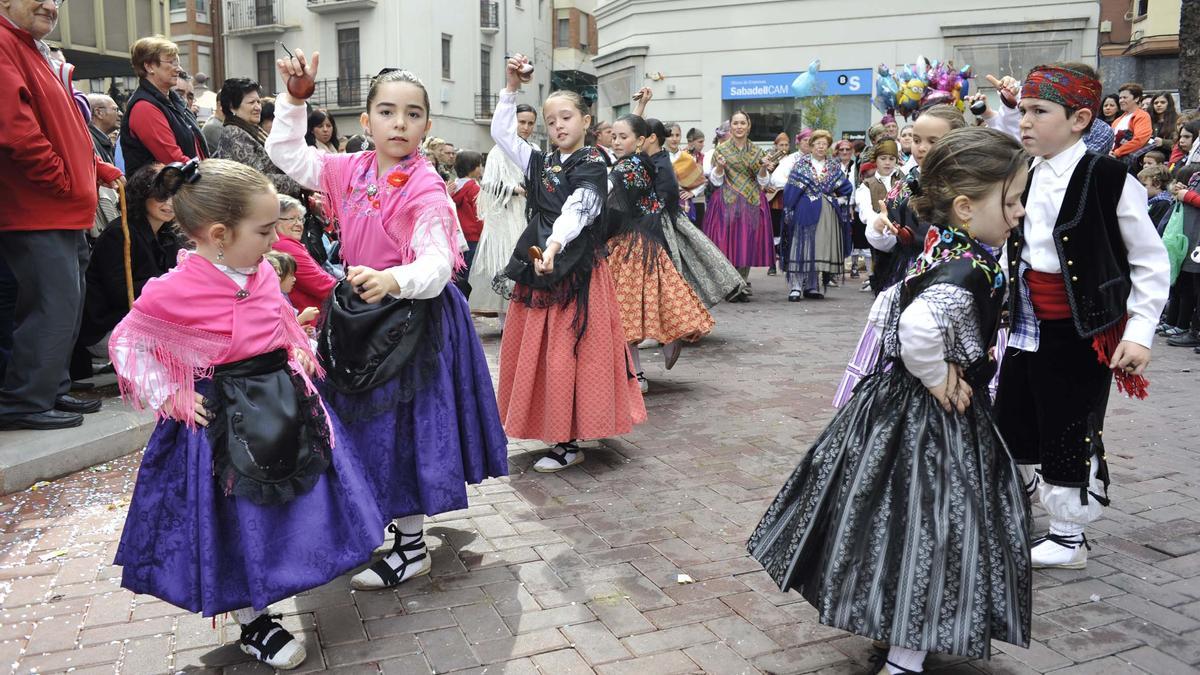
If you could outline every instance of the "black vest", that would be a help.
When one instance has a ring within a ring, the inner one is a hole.
[[[1118,160],[1089,152],[1078,162],[1068,185],[1053,232],[1053,237],[1065,283],[1075,329],[1081,338],[1092,337],[1106,330],[1124,318],[1127,311],[1127,300],[1132,287],[1127,251],[1119,228],[1117,209],[1127,174],[1125,164]],[[1020,249],[1024,244],[1024,221],[1008,242],[1007,251],[1010,269],[1009,313],[1016,315],[1018,301],[1016,281],[1020,263]],[[1032,178],[1022,200],[1027,201]]]
[[[143,101],[159,109],[171,127],[176,143],[184,155],[190,158],[196,157],[198,145],[201,152],[201,158],[207,157],[209,153],[202,134],[190,112],[178,94],[172,90],[168,98],[146,80],[142,79],[139,87],[128,100],[125,114],[122,120],[120,139],[125,166],[125,175],[130,176],[144,165],[157,161],[143,143],[130,132],[129,123],[134,106]]]

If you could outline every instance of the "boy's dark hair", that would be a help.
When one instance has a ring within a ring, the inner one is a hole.
[[[455,173],[458,177],[463,178],[468,177],[472,172],[483,164],[483,154],[472,150],[462,150],[457,152],[454,165]]]
[[[275,119],[275,100],[273,97],[261,98],[262,107],[261,111],[260,126],[262,123]]]
[[[1166,163],[1167,159],[1166,154],[1160,150],[1157,149],[1146,152],[1143,159],[1153,156],[1157,159],[1159,164],[1162,165]]]
[[[699,138],[704,136],[703,132],[697,128],[689,128],[686,137],[687,142],[692,142]]]
[[[1190,164],[1184,165],[1176,169],[1172,179],[1178,182],[1187,185],[1194,174],[1200,171],[1200,163],[1192,163]]]
[[[1087,64],[1079,62],[1068,62],[1059,64],[1059,67],[1072,70],[1092,79],[1096,80],[1100,79],[1099,73],[1091,66]],[[1102,116],[1103,99],[1102,97],[1097,108],[1093,112],[1092,119],[1082,132],[1085,136],[1091,129],[1096,120]],[[1066,117],[1070,117],[1079,109],[1065,109]]]

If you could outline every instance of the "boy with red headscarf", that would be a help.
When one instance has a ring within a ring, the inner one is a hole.
[[[1084,63],[1034,67],[1021,86],[1019,140],[1034,158],[1024,200],[1026,214],[1020,229],[1008,241],[1010,339],[1001,370],[996,406],[1001,435],[1020,466],[1031,500],[1039,499],[1050,515],[1049,533],[1035,540],[1031,555],[1033,567],[1082,569],[1087,559],[1086,525],[1098,518],[1109,501],[1103,427],[1110,386],[1115,374],[1119,391],[1143,399],[1146,395],[1145,372],[1155,328],[1169,291],[1169,266],[1166,252],[1145,207],[1146,191],[1119,160],[1087,151],[1083,138],[1098,114],[1102,93],[1095,71]]]

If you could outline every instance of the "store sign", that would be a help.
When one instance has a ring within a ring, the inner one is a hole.
[[[792,98],[791,85],[800,72],[767,74],[722,76],[722,100],[756,99]],[[819,71],[818,78],[823,94],[831,96],[870,95],[872,83],[872,69],[867,69]]]

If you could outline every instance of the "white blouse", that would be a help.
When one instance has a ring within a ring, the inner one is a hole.
[[[568,196],[559,216],[555,220],[548,242],[557,241],[563,249],[581,234],[584,228],[592,223],[600,212],[602,195],[597,195],[593,189],[579,187]],[[531,157],[535,149],[518,136],[516,124],[516,93],[505,89],[500,92],[498,105],[493,112],[491,135],[497,145],[523,172],[527,174]],[[570,155],[560,153],[560,158],[564,160]]]

